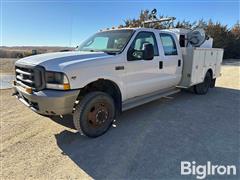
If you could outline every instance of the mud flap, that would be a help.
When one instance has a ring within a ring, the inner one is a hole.
[[[214,79],[212,79],[210,86],[210,88],[214,88],[215,86],[216,78]]]

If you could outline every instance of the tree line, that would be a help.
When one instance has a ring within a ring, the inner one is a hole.
[[[192,22],[184,20],[182,21],[178,21],[172,24],[171,27],[176,28],[187,28],[191,29],[198,28],[203,28],[208,36],[212,37],[213,39],[213,47],[216,48],[223,48],[224,50],[224,58],[240,58],[240,24],[239,19],[234,26],[229,28],[228,26],[223,24],[219,22],[214,22],[210,19],[207,21],[201,19],[198,21]],[[140,13],[138,18],[136,18],[124,20],[124,24],[118,26],[121,28],[122,27],[140,27],[142,26],[144,21],[148,20],[152,16],[149,10],[142,10]],[[154,28],[159,29],[165,29],[170,27],[169,23],[157,23],[154,27]],[[163,18],[167,16],[165,16],[159,16],[159,18]],[[146,28],[150,25],[146,24],[145,26]]]

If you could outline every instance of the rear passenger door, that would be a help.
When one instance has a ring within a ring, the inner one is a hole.
[[[172,87],[178,85],[181,79],[182,69],[182,57],[179,44],[177,42],[176,36],[175,36],[170,33],[165,32],[159,34],[160,42],[162,43],[159,43],[161,51],[160,56],[160,64],[159,69],[160,67],[159,73],[160,77],[163,73],[165,75],[161,77],[162,82],[162,86],[166,88]]]

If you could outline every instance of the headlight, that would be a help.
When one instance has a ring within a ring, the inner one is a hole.
[[[46,87],[50,89],[69,90],[70,89],[70,85],[67,77],[65,74],[60,72],[46,71],[45,77],[46,81]]]

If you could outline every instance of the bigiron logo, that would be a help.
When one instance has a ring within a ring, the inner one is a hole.
[[[190,162],[186,161],[181,161],[181,175],[192,175],[196,176],[196,179],[204,179],[208,176],[221,175],[236,175],[237,173],[237,169],[235,165],[218,165],[214,164],[214,165],[209,161],[204,165],[197,165],[195,161]]]

